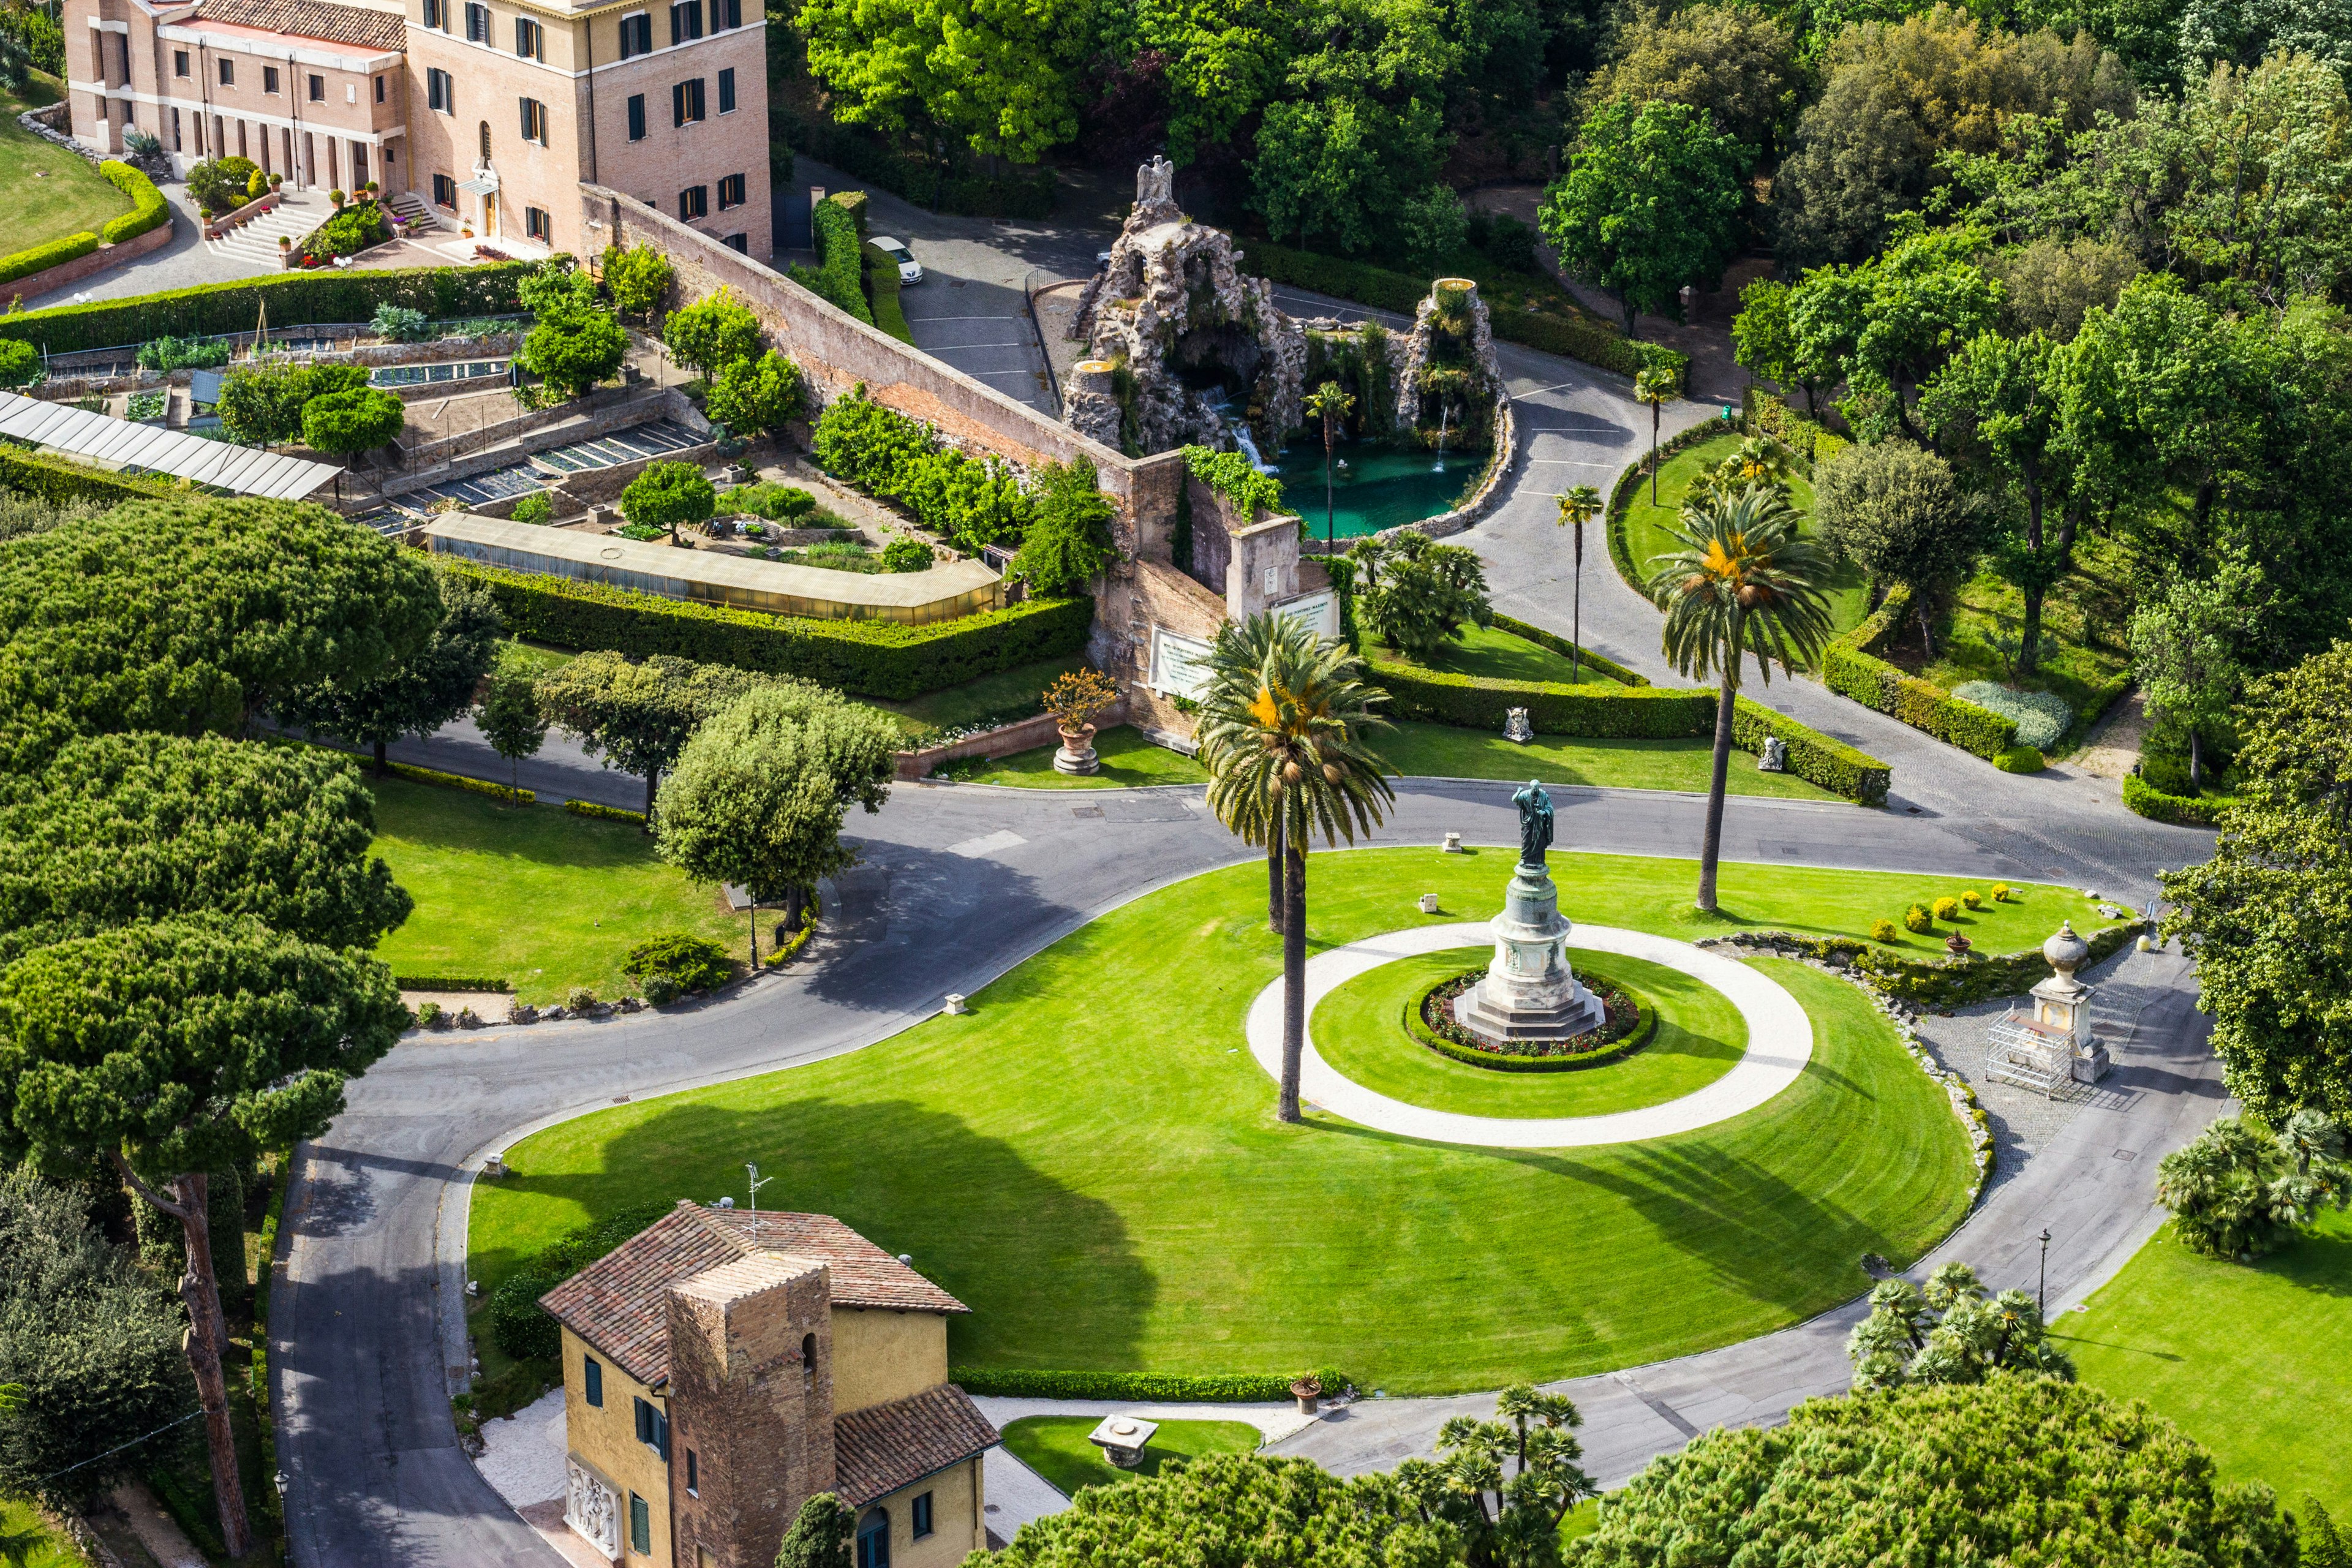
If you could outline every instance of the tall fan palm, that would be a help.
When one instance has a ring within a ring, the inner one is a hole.
[[[1284,870],[1284,1047],[1279,1117],[1287,1123],[1300,1121],[1299,1083],[1305,1025],[1306,849],[1317,833],[1332,846],[1378,824],[1393,795],[1384,761],[1365,743],[1368,734],[1389,725],[1373,709],[1387,694],[1364,682],[1362,663],[1341,643],[1323,639],[1300,622],[1265,614],[1223,626],[1210,656],[1199,725],[1200,760],[1211,776],[1207,799],[1222,822],[1250,843],[1279,843]]]
[[[1327,382],[1317,387],[1304,401],[1305,413],[1321,421],[1327,460],[1327,548],[1332,542],[1334,531],[1335,502],[1333,471],[1337,422],[1343,421],[1352,410],[1354,399],[1335,382]]]
[[[1636,373],[1633,383],[1633,395],[1636,400],[1651,407],[1653,414],[1653,446],[1650,466],[1652,505],[1657,506],[1659,431],[1663,403],[1675,399],[1679,390],[1678,377],[1672,372],[1662,368],[1648,368]]]
[[[1662,649],[1680,674],[1702,680],[1719,674],[1720,689],[1697,904],[1701,911],[1715,912],[1722,817],[1742,658],[1752,653],[1767,685],[1773,658],[1785,668],[1813,660],[1831,626],[1822,583],[1830,567],[1826,557],[1813,542],[1798,535],[1800,518],[1780,492],[1759,485],[1685,510],[1674,532],[1683,548],[1654,559],[1649,591],[1666,611]]]
[[[1558,523],[1571,530],[1574,566],[1572,624],[1572,682],[1580,682],[1580,592],[1584,526],[1601,515],[1604,505],[1595,487],[1580,484],[1558,496]]]

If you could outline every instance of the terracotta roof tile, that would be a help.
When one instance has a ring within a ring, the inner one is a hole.
[[[663,1296],[670,1284],[757,1253],[776,1253],[824,1262],[831,1268],[832,1300],[839,1306],[948,1313],[970,1310],[961,1302],[829,1215],[713,1210],[682,1199],[676,1209],[540,1299],[549,1311],[641,1384],[656,1387],[667,1379],[667,1321]]]
[[[352,46],[378,52],[397,52],[406,48],[405,22],[404,13],[335,3],[331,0],[201,0],[194,18]]]
[[[960,1387],[943,1384],[907,1398],[855,1411],[835,1418],[835,1492],[853,1509],[861,1509],[894,1491],[976,1456],[998,1441],[1000,1435]]]

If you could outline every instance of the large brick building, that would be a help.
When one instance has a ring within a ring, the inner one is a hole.
[[[568,1458],[566,1521],[599,1551],[630,1568],[769,1568],[785,1530],[808,1497],[831,1490],[856,1510],[857,1568],[952,1568],[986,1543],[982,1456],[999,1436],[962,1391],[948,1382],[947,1316],[969,1310],[936,1285],[830,1215],[709,1209],[682,1200],[672,1212],[541,1299],[561,1324]]]
[[[758,0],[590,0],[572,5],[530,0],[406,0],[404,9],[315,0],[65,0],[67,65],[74,135],[89,147],[119,153],[132,129],[158,136],[177,171],[223,153],[244,156],[300,188],[351,188],[371,179],[515,255],[602,248],[581,219],[581,182],[626,192],[717,239],[763,260],[772,253],[763,11]]]

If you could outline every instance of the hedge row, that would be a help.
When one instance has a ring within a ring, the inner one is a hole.
[[[79,465],[51,455],[0,445],[0,489],[33,495],[53,503],[87,499],[109,503],[139,499],[167,498],[176,493],[173,486],[159,480],[125,475]]]
[[[100,230],[100,238],[108,244],[118,244],[147,232],[170,220],[169,207],[161,193],[145,174],[125,163],[110,159],[100,165],[100,173],[133,204],[132,211],[111,219]]]
[[[876,326],[889,335],[910,345],[914,342],[911,328],[904,313],[900,294],[901,285],[897,263],[877,247],[868,244],[861,246],[864,284]]]
[[[1429,281],[1360,262],[1288,248],[1267,241],[1251,241],[1247,248],[1248,268],[1272,280],[1411,316],[1429,292]],[[1607,327],[1582,320],[1561,320],[1490,304],[1490,326],[1496,337],[1629,375],[1653,366],[1669,369],[1681,380],[1686,380],[1689,357],[1665,346],[1626,340]]]
[[[660,653],[807,679],[849,693],[905,700],[1034,660],[1068,656],[1084,648],[1093,615],[1092,598],[1034,599],[1006,608],[918,626],[887,621],[798,619],[644,594],[623,588],[453,562],[446,566],[482,584],[496,600],[510,634],[573,649],[607,649],[635,655]]]
[[[1578,651],[1571,640],[1496,612],[1492,618],[1495,626],[1556,653],[1565,658],[1575,657]],[[1587,647],[1580,652],[1584,664],[1625,685],[1645,687],[1651,684],[1647,678]]]
[[[1784,744],[1788,773],[1864,805],[1883,805],[1891,784],[1891,767],[1885,763],[1742,695],[1735,702],[1734,744],[1742,751],[1760,755],[1766,735],[1780,739]]]
[[[1661,1020],[1654,1003],[1646,998],[1638,998],[1640,1015],[1635,1027],[1618,1040],[1577,1057],[1517,1057],[1465,1047],[1435,1034],[1418,1015],[1418,1001],[1407,1003],[1404,1020],[1410,1036],[1421,1044],[1452,1059],[1486,1070],[1512,1073],[1554,1073],[1580,1070],[1618,1061],[1643,1048],[1654,1037]]]
[[[390,774],[417,783],[456,788],[470,793],[487,795],[514,805],[528,805],[535,803],[536,792],[394,761],[386,765]]]
[[[397,988],[406,991],[505,993],[512,989],[509,981],[503,977],[453,975],[415,975],[395,974],[394,978]]]
[[[2016,746],[2015,721],[1954,697],[1935,683],[1910,675],[1878,658],[1873,651],[1908,611],[1912,594],[1907,584],[1890,589],[1878,610],[1845,637],[1832,640],[1824,651],[1822,673],[1824,683],[1832,690],[1990,762]]]
[[[578,799],[564,801],[564,809],[572,814],[593,818],[626,823],[640,826],[646,825],[646,817],[643,812],[616,807]]]
[[[272,328],[316,322],[366,321],[384,304],[423,310],[430,318],[449,319],[510,313],[520,309],[515,288],[534,264],[515,262],[465,268],[300,271],[0,316],[0,337],[32,343],[53,354],[139,343],[167,335],[184,337],[249,331],[265,303]]]
[[[816,268],[794,267],[793,279],[869,326],[875,321],[861,286],[861,240],[856,217],[845,206],[830,197],[814,205],[813,211],[813,237],[819,260]]]
[[[1979,954],[1929,961],[1908,958],[1866,941],[1849,937],[1817,938],[1783,931],[1761,931],[1746,932],[1738,940],[1748,946],[1794,950],[1829,963],[1842,961],[1887,994],[1931,1007],[1952,1007],[2024,992],[2049,974],[2049,966],[2037,946],[2015,954],[1987,956]],[[2147,927],[2144,918],[2105,928],[2084,938],[2091,952],[2083,967],[2087,968],[2112,955]]]
[[[1818,423],[1794,413],[1782,399],[1750,385],[1743,395],[1744,423],[1748,434],[1763,436],[1776,441],[1790,453],[1797,468],[1810,479],[1818,464],[1829,460],[1853,444]]]
[[[2208,798],[2182,796],[2164,792],[2146,783],[2136,770],[2122,781],[2122,797],[2125,805],[2136,814],[2158,821],[2178,825],[2208,827],[2218,826],[2221,809],[2234,802],[2227,797]]]
[[[95,252],[100,240],[96,233],[85,231],[53,239],[0,258],[0,283],[12,282]]]
[[[1141,1402],[1271,1402],[1289,1399],[1291,1384],[1299,1374],[1265,1373],[1202,1374],[1050,1371],[959,1366],[950,1370],[950,1381],[971,1395],[1070,1399],[1109,1399]],[[1337,1394],[1353,1387],[1352,1381],[1336,1368],[1311,1369],[1326,1394]]]

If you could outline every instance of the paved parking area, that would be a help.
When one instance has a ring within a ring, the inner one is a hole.
[[[1022,287],[945,275],[946,260],[928,255],[957,243],[909,240],[909,248],[927,269],[924,283],[902,290],[900,301],[918,346],[940,360],[1007,395],[1058,417],[1059,409]]]

